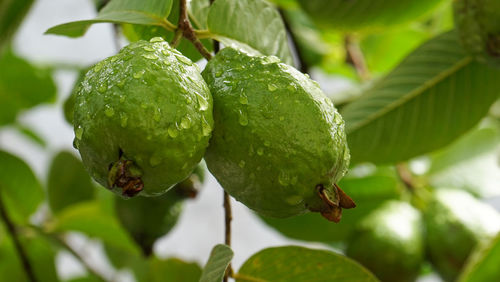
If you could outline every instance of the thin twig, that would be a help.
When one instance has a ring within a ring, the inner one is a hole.
[[[304,73],[309,73],[310,67],[307,63],[304,56],[304,52],[298,42],[298,39],[294,32],[293,32],[289,21],[285,14],[283,9],[279,8],[278,10],[281,17],[284,23],[287,33],[290,37],[291,40],[293,44],[293,48],[295,49],[299,66],[299,70]]]
[[[84,258],[71,247],[60,234],[56,233],[49,233],[37,226],[33,225],[29,225],[29,227],[40,235],[57,244],[64,249],[70,253],[76,258],[80,261],[80,263],[84,266],[86,270],[97,278],[102,281],[109,281],[104,277],[91,266],[87,262]]]
[[[176,34],[178,30],[182,31],[182,35],[191,42],[200,53],[204,57],[209,61],[212,57],[211,53],[208,51],[198,38],[190,22],[188,17],[187,6],[187,0],[180,0],[180,4],[179,19],[176,31]],[[177,42],[172,42],[175,43]]]
[[[231,202],[229,194],[225,191],[224,192],[224,200],[225,222],[225,243],[227,246],[231,246],[231,229],[232,213]],[[231,264],[229,264],[224,277],[224,282],[228,282],[228,278],[233,276],[233,270]]]
[[[355,41],[351,35],[345,35],[344,40],[344,44],[347,55],[346,62],[350,64],[355,68],[357,73],[361,80],[366,80],[370,78],[370,74],[366,65],[364,56],[356,41]]]
[[[5,224],[10,235],[14,243],[17,252],[29,281],[34,282],[38,281],[33,270],[33,268],[23,247],[18,237],[16,229],[14,225],[10,219],[4,205],[3,201],[0,194],[0,215]]]

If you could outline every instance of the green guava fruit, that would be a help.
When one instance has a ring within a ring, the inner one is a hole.
[[[334,184],[346,173],[350,157],[344,130],[344,122],[331,101],[323,94],[318,85],[307,76],[292,67],[282,63],[276,57],[252,56],[230,48],[225,48],[210,61],[202,73],[214,98],[214,130],[205,158],[208,168],[226,191],[236,199],[255,211],[268,216],[281,218],[301,214],[308,210],[319,212],[329,220],[340,221],[342,207],[349,208],[354,206],[353,201]]]
[[[198,67],[160,38],[153,38],[150,42],[140,41],[128,45],[117,54],[98,63],[87,73],[76,96],[74,118],[75,137],[74,145],[80,152],[84,164],[91,175],[97,182],[123,196],[130,197],[140,192],[144,196],[160,195],[188,176],[204,155],[213,128],[212,99],[208,87],[201,76]]]
[[[432,199],[428,204],[424,213],[424,217],[426,226],[426,235],[427,253],[431,262],[442,277],[447,281],[453,281],[457,277],[470,254],[480,241],[489,239],[500,231],[500,214],[490,206],[476,199],[465,191],[448,189],[439,189],[435,193]]]
[[[362,264],[375,274],[382,281],[414,281],[418,275],[424,259],[424,249],[423,226],[422,217],[419,211],[406,202],[392,200],[387,202],[364,218],[357,226],[348,240],[346,255],[356,260]]]
[[[460,35],[462,43],[466,50],[479,61],[496,67],[500,67],[500,1],[496,0],[457,0],[453,2],[454,10],[454,17],[455,23]]]
[[[151,255],[155,241],[169,232],[176,224],[181,213],[184,200],[190,198],[194,198],[201,188],[204,168],[199,165],[187,179],[177,184],[169,191],[158,197],[136,197],[128,199],[124,199],[121,197],[115,197],[115,208],[119,221],[141,248],[146,256]]]

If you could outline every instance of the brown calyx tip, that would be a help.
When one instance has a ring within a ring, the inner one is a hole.
[[[140,176],[137,172],[137,169],[135,169],[132,160],[127,160],[121,159],[110,166],[108,178],[108,184],[110,188],[119,187],[122,189],[122,195],[128,197],[132,197],[136,195],[143,190],[144,184]]]
[[[321,210],[319,211],[323,217],[330,221],[337,223],[341,220],[342,214],[342,208],[348,209],[356,207],[356,205],[352,199],[336,184],[334,184],[334,194],[330,193],[326,190],[322,184],[316,185],[316,188],[319,196],[323,201],[324,204]]]

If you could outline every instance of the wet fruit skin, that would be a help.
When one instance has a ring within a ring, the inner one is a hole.
[[[361,221],[349,239],[346,251],[346,255],[358,261],[370,270],[382,281],[414,281],[418,276],[424,257],[424,249],[423,226],[422,218],[419,212],[408,203],[399,201],[389,201],[371,213]]]
[[[292,67],[282,63],[275,57],[253,57],[230,48],[225,48],[209,62],[202,74],[209,86],[214,99],[214,133],[205,157],[208,168],[225,190],[240,202],[260,213],[269,216],[282,218],[300,214],[308,210],[321,212],[324,216],[336,221],[340,219],[340,206],[344,202],[334,184],[346,173],[350,157],[344,130],[344,122],[332,103],[322,92],[316,83]]]
[[[150,42],[140,41],[128,45],[117,54],[98,63],[87,74],[76,97],[74,118],[75,146],[80,152],[84,164],[91,175],[97,182],[123,196],[133,196],[138,193],[144,196],[152,196],[162,194],[174,185],[187,177],[204,155],[210,136],[213,125],[212,108],[212,100],[208,87],[201,77],[198,67],[160,38],[153,38]]]
[[[464,191],[440,188],[442,189],[437,190],[432,200],[428,205],[424,213],[426,228],[426,238],[427,252],[429,259],[443,279],[447,281],[451,281],[455,280],[462,269],[468,257],[481,240],[485,240],[494,236],[500,231],[500,215],[491,207],[483,203]]]
[[[500,67],[500,1],[496,0],[455,0],[453,4],[454,12],[454,19],[462,42],[466,50],[479,61],[496,67]]]
[[[170,231],[176,224],[181,213],[183,205],[185,199],[194,198],[201,188],[203,181],[204,166],[198,165],[190,176],[183,181],[177,184],[169,191],[158,197],[136,197],[128,199],[124,199],[120,197],[115,197],[115,208],[117,216],[124,228],[126,229],[141,248],[145,256],[151,255],[155,241]]]

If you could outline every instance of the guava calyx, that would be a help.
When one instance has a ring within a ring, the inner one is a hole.
[[[138,167],[134,165],[133,161],[124,159],[122,155],[118,161],[110,165],[108,177],[108,187],[111,189],[117,188],[117,187],[122,189],[122,196],[129,197],[133,197],[144,189],[144,184],[141,178],[141,173]]]
[[[341,219],[342,215],[342,208],[348,209],[355,208],[356,206],[355,202],[336,184],[333,185],[333,193],[330,193],[321,183],[315,187],[319,196],[322,200],[324,204],[319,211],[322,216],[328,220],[338,223]]]

